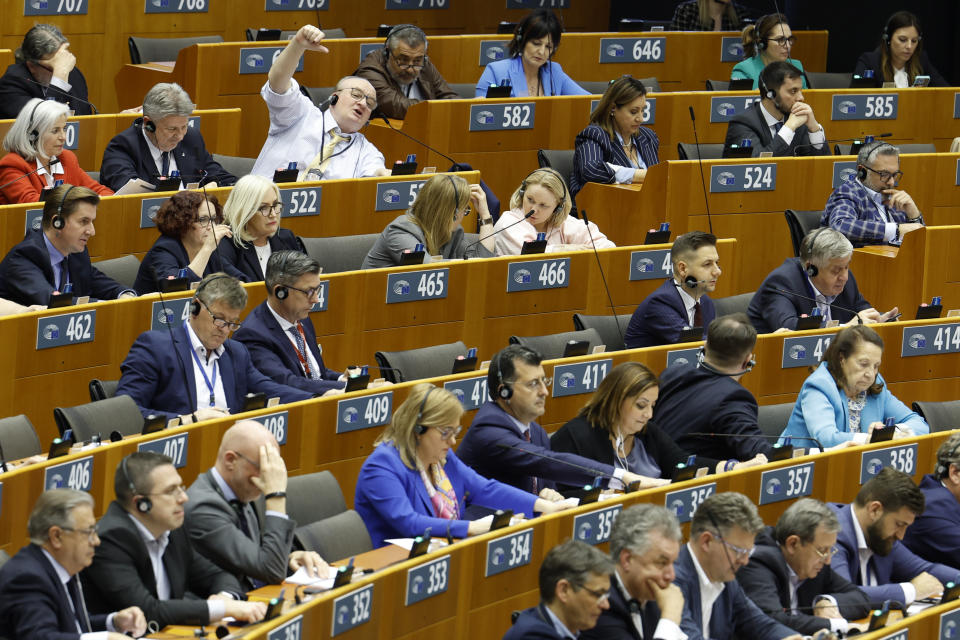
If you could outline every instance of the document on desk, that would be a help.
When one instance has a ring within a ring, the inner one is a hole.
[[[300,567],[295,573],[285,579],[285,582],[300,585],[316,586],[323,589],[331,589],[336,575],[337,567],[329,567],[329,571],[326,576],[316,576],[308,574],[305,567]]]
[[[138,178],[131,178],[121,189],[115,192],[114,195],[125,195],[150,193],[155,191],[155,187],[153,184]]]

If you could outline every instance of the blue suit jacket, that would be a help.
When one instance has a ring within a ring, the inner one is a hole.
[[[231,238],[224,237],[219,244],[217,252],[225,262],[245,276],[245,281],[252,282],[262,281],[266,278],[262,270],[253,244],[248,242],[245,248],[238,247]],[[291,231],[287,229],[280,228],[268,241],[272,252],[284,250],[293,250],[307,253],[300,238]]]
[[[880,214],[870,196],[871,191],[857,179],[842,182],[830,195],[820,220],[820,226],[830,226],[847,237],[855,247],[870,245],[884,244],[885,222],[881,220]],[[899,223],[912,222],[924,223],[922,215],[917,220],[909,220],[905,211],[885,205],[885,211],[891,222]]]
[[[674,280],[670,278],[642,301],[633,314],[627,328],[625,336],[625,345],[629,349],[675,343],[682,329],[690,324],[686,309]],[[705,294],[700,297],[703,333],[705,339],[707,328],[716,315],[713,301]]]
[[[80,637],[75,618],[69,603],[70,596],[58,577],[54,568],[43,554],[40,546],[29,543],[13,556],[0,570],[0,628],[5,636],[11,638],[39,638],[55,640],[76,640]],[[93,631],[105,630],[107,615],[89,615]]]
[[[614,470],[612,466],[573,454],[551,451],[549,437],[543,428],[535,422],[530,425],[531,442],[526,442],[520,434],[510,416],[492,401],[487,401],[478,411],[458,448],[458,457],[484,477],[493,478],[528,492],[533,490],[532,479],[536,476],[539,489],[555,487],[555,482],[571,485],[581,486],[594,483],[598,476],[611,476]],[[516,448],[508,449],[500,447],[501,443]],[[527,454],[524,450],[528,450],[538,455]],[[585,467],[592,471],[582,470],[576,467]]]
[[[345,387],[345,383],[338,381],[340,373],[326,368],[317,342],[315,330],[309,317],[302,321],[307,346],[310,350],[319,366],[320,378],[315,380],[306,377],[292,343],[268,308],[265,300],[248,315],[240,329],[234,334],[233,339],[244,344],[248,350],[259,371],[274,381],[316,394],[322,394],[331,389],[340,389]]]
[[[170,276],[176,277],[182,268],[186,268],[190,261],[186,249],[178,238],[164,235],[160,235],[141,262],[134,285],[137,293],[141,295],[157,291],[156,278],[164,279]],[[210,256],[203,274],[197,274],[188,268],[188,278],[190,282],[199,281],[208,275],[222,271],[244,282],[251,280],[227,261],[221,261],[219,252],[215,251]]]
[[[818,156],[832,155],[829,142],[824,142],[819,149],[811,145],[807,125],[802,125],[797,128],[789,146],[780,135],[773,136],[762,112],[761,104],[757,102],[741,113],[729,120],[724,147],[725,156],[730,145],[735,144],[739,145],[743,139],[751,139],[754,157],[758,157],[761,152],[772,152],[774,156]]]
[[[469,520],[449,520],[435,517],[433,506],[419,472],[404,465],[397,450],[392,443],[385,443],[376,447],[364,463],[358,477],[355,493],[355,509],[364,521],[370,534],[374,547],[385,546],[385,539],[421,536],[429,526],[434,536],[443,536],[448,530],[453,537],[462,538],[467,536]],[[461,462],[453,451],[448,451],[444,469],[460,505],[461,515],[466,506],[464,497],[469,493],[469,501],[491,509],[508,509],[533,517],[533,506],[537,497],[497,481],[483,477]]]
[[[194,412],[197,407],[197,395],[190,341],[184,326],[171,329],[170,335],[164,330],[144,332],[137,338],[121,366],[121,376],[116,394],[132,396],[144,416],[152,414],[167,414],[182,415]],[[224,343],[224,351],[219,360],[218,375],[222,377],[225,396],[231,413],[241,412],[246,394],[252,392],[263,392],[269,397],[279,396],[283,404],[313,398],[314,394],[274,382],[259,372],[252,363],[250,355],[245,346],[235,340],[227,339]],[[190,388],[184,389],[184,373]],[[171,350],[171,335],[176,348]]]
[[[557,632],[546,612],[544,603],[538,605],[522,611],[515,622],[501,640],[567,640]]]
[[[499,85],[501,80],[508,78],[512,87],[526,87],[527,85],[520,56],[495,61],[487,64],[477,84],[475,91],[475,97],[485,97],[489,86],[493,84]],[[563,72],[561,65],[555,62],[548,62],[539,69],[539,76],[544,96],[576,95],[588,95],[590,94]],[[511,89],[511,96],[516,97],[515,89]]]
[[[914,553],[927,560],[938,559],[960,568],[960,503],[934,476],[928,474],[921,480],[920,489],[924,494],[926,502],[926,509],[907,530],[902,543]]]
[[[599,125],[591,124],[576,136],[573,169],[569,180],[571,196],[575,196],[587,182],[610,184],[615,181],[615,173],[606,165],[607,161],[618,166],[631,166],[631,162],[620,144],[611,140],[609,135]],[[652,129],[641,126],[632,139],[639,156],[648,167],[658,164],[659,139]]]
[[[29,230],[21,242],[12,248],[0,263],[0,296],[24,305],[39,304],[46,305],[54,288],[55,279],[42,230]],[[83,252],[69,254],[66,258],[74,297],[87,296],[104,300],[115,299],[127,289],[91,264],[89,252],[85,248]]]
[[[108,186],[115,191],[121,188],[132,178],[139,178],[151,183],[155,182],[159,174],[158,170],[142,133],[142,118],[138,118],[129,128],[118,134],[109,142],[104,152],[100,172],[100,183]],[[189,126],[185,136],[172,152],[184,183],[197,182],[204,184],[214,181],[220,186],[233,185],[237,179],[214,160],[211,154],[207,151],[200,131]]]
[[[804,267],[799,258],[787,258],[784,263],[769,274],[756,292],[748,308],[747,314],[758,333],[771,333],[782,326],[795,331],[799,315],[804,314],[809,315],[816,306],[815,302],[799,296],[815,297],[815,293],[810,286]],[[848,272],[848,279],[842,291],[835,299],[831,307],[831,317],[843,324],[853,318],[853,314],[843,308],[860,311],[871,307],[870,303],[864,299],[859,290],[852,272]],[[796,295],[775,291],[777,288],[797,293]]]
[[[872,555],[871,560],[877,580],[877,586],[865,586],[866,577],[861,575],[859,554],[853,520],[854,516],[852,506],[848,504],[827,503],[837,514],[841,526],[837,541],[838,553],[834,556],[831,565],[834,572],[848,579],[866,593],[872,605],[876,607],[886,599],[904,602],[904,593],[899,583],[908,582],[922,572],[930,573],[943,583],[957,579],[959,569],[926,561],[915,555],[899,541],[895,541],[891,553],[886,556]]]
[[[688,546],[684,544],[674,565],[676,576],[674,582],[681,590],[685,600],[681,629],[688,636],[688,640],[727,640],[737,637],[750,638],[756,640],[778,640],[794,634],[793,630],[777,622],[763,613],[745,594],[736,579],[725,583],[725,587],[713,605],[710,623],[709,635],[704,636],[702,626],[702,610],[699,578]]]

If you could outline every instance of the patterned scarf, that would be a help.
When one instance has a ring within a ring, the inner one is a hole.
[[[431,464],[428,470],[420,468],[420,475],[432,503],[436,517],[452,520],[459,519],[459,507],[457,498],[449,479],[441,466],[437,464]]]

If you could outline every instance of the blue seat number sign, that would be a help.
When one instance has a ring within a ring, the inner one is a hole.
[[[265,11],[291,11],[314,10],[329,10],[328,0],[265,0]]]
[[[376,211],[404,210],[412,205],[425,181],[421,180],[378,183],[377,188],[375,207]]]
[[[488,63],[506,58],[509,54],[508,51],[509,41],[493,40],[483,40],[480,42],[479,61],[479,66],[486,66]]]
[[[140,229],[156,227],[155,218],[157,213],[162,205],[168,198],[164,197],[156,198],[144,198],[141,202]]]
[[[240,49],[238,62],[239,68],[239,74],[266,74],[280,53],[286,47],[250,47]],[[303,71],[303,56],[301,56],[295,71],[299,72]]]
[[[278,412],[249,418],[249,419],[260,423],[270,431],[276,439],[279,445],[285,445],[287,441],[289,418],[287,410]]]
[[[860,485],[864,483],[880,472],[885,467],[892,467],[911,476],[915,474],[918,449],[918,445],[917,443],[866,451],[861,454]]]
[[[460,402],[465,411],[477,409],[488,399],[487,382],[487,377],[484,375],[474,377],[449,381],[444,383],[444,389],[454,394]]]
[[[529,129],[535,127],[535,102],[525,103],[487,103],[471,105],[470,112],[469,131],[499,131]]]
[[[573,522],[573,538],[594,545],[608,541],[610,536],[613,524],[622,510],[622,505],[618,504],[607,508],[593,511],[576,516]]]
[[[315,187],[293,188],[279,189],[281,200],[284,206],[283,217],[294,217],[317,216],[320,214],[322,190],[320,186]]]
[[[832,120],[892,120],[897,118],[898,106],[898,95],[892,92],[892,94],[860,95],[837,94],[832,96]]]
[[[149,451],[162,454],[168,456],[172,460],[175,467],[180,468],[184,467],[187,463],[188,445],[188,432],[176,435],[152,440],[138,444],[138,451]]]
[[[699,505],[705,500],[716,492],[716,483],[709,483],[681,490],[669,492],[665,495],[665,507],[669,510],[673,512],[681,523],[690,521]]]
[[[533,529],[527,529],[519,532],[498,538],[487,543],[486,562],[485,578],[531,563]]]
[[[711,166],[710,185],[710,192],[736,192],[771,191],[776,189],[777,165],[773,163],[759,163],[755,164],[719,165]]]
[[[267,635],[267,640],[301,640],[302,636],[302,615],[299,615],[294,618],[275,628],[269,631]]]
[[[673,276],[672,262],[669,248],[660,250],[631,251],[629,280],[634,281],[640,280],[663,279]]]
[[[388,274],[387,280],[386,303],[388,304],[447,298],[447,285],[449,273],[449,268],[441,268],[422,271],[409,271]]]
[[[88,0],[24,0],[24,16],[74,15],[82,15],[88,13]]]
[[[592,393],[607,374],[613,368],[612,359],[593,361],[554,366],[553,374],[554,380],[553,397],[560,397],[588,393]]]
[[[525,291],[568,287],[569,281],[570,258],[551,259],[509,263],[508,268],[507,293]]]
[[[158,301],[151,304],[151,330],[167,330],[167,328],[174,328],[186,321],[189,315],[189,303],[192,299],[185,297],[176,299],[166,299],[164,303]]]
[[[825,351],[834,337],[834,334],[822,335],[805,336],[785,338],[783,342],[782,361],[782,368],[792,368],[814,366],[818,365]]]
[[[449,582],[450,554],[410,569],[407,573],[405,606],[411,605],[447,591]]]
[[[633,62],[650,63],[660,63],[665,61],[666,37],[642,37],[640,38],[601,38],[599,59],[600,63],[629,63]]]
[[[335,599],[333,603],[333,615],[331,636],[336,636],[367,622],[371,619],[373,583]]]
[[[924,326],[906,327],[903,330],[901,357],[927,355],[936,355],[960,352],[960,324],[933,324]]]
[[[338,405],[336,433],[344,433],[384,425],[389,421],[392,413],[392,391],[377,394],[339,400]]]
[[[760,100],[759,96],[754,96],[746,97],[731,95],[710,98],[710,123],[722,123],[729,122],[735,116],[745,111],[751,107],[753,103]]]
[[[810,495],[813,487],[814,462],[790,466],[770,471],[766,471],[761,474],[761,487],[759,504],[763,505]]]
[[[696,363],[698,359],[698,354],[701,347],[695,347],[693,348],[681,349],[668,351],[666,361],[667,361],[666,366],[669,367],[676,364],[681,365]]]
[[[204,13],[208,11],[208,0],[145,0],[145,14],[162,13]]]
[[[93,461],[92,455],[49,467],[45,470],[44,483],[45,489],[62,488],[68,488],[80,491],[90,491]]]
[[[95,338],[96,308],[62,315],[41,317],[37,319],[37,329],[36,350],[88,342],[92,342]]]

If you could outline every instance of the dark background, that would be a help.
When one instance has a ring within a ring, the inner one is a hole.
[[[787,14],[792,30],[829,30],[827,72],[852,72],[859,54],[877,47],[886,19],[894,12],[904,9],[917,15],[923,26],[923,47],[933,64],[952,85],[960,85],[960,5],[956,0],[917,0],[907,3],[890,0],[848,0],[844,2],[817,0],[776,0],[782,13]],[[623,17],[657,20],[670,20],[677,2],[670,0],[611,0],[611,30],[617,30],[616,24]],[[774,11],[774,0],[735,0],[740,4],[754,11],[754,18]]]

